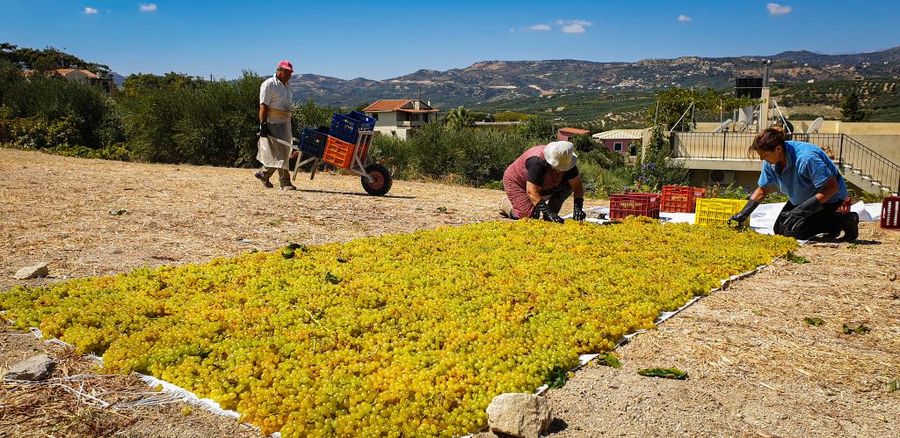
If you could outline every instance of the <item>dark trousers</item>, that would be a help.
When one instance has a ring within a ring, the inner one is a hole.
[[[264,176],[267,181],[276,171],[279,175],[279,182],[282,187],[291,185],[290,174],[289,170],[280,168],[268,167],[263,167],[263,169],[260,173]]]
[[[840,221],[836,211],[840,206],[842,202],[823,204],[823,210],[811,216],[804,221],[801,227],[789,236],[801,240],[807,240],[819,234],[839,234],[841,230]],[[787,235],[784,229],[784,225],[785,213],[797,207],[788,201],[774,224],[774,233],[780,235]]]

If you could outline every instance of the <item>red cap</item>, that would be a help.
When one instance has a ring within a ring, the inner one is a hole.
[[[287,60],[283,60],[281,61],[280,61],[277,67],[281,69],[287,70],[293,72],[293,67],[291,63]]]

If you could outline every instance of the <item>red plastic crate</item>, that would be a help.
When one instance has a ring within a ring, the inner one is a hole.
[[[620,219],[629,216],[645,216],[653,218],[659,218],[661,195],[653,193],[633,193],[631,194],[614,194],[610,195],[610,219]]]
[[[842,214],[846,214],[850,213],[850,208],[852,204],[852,197],[848,196],[844,201],[838,208],[835,213]]]
[[[685,186],[667,185],[662,187],[662,194],[660,210],[665,212],[684,213],[693,213],[695,210],[695,202],[696,198],[703,198],[705,195],[705,189]]]
[[[341,140],[335,137],[329,135],[326,144],[324,153],[322,159],[325,162],[341,168],[349,168],[352,162],[355,145]]]
[[[884,199],[882,203],[882,207],[880,224],[881,228],[894,229],[900,229],[900,197],[896,196],[889,196]]]

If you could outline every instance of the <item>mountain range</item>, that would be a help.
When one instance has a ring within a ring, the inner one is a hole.
[[[310,98],[318,104],[351,107],[387,98],[420,98],[439,108],[448,108],[460,105],[472,106],[509,99],[529,97],[550,97],[564,93],[587,92],[592,90],[609,91],[633,91],[650,90],[674,86],[723,88],[733,86],[736,77],[761,77],[765,59],[770,61],[770,82],[799,83],[878,78],[900,78],[900,46],[886,50],[860,54],[830,55],[804,51],[788,51],[769,56],[747,56],[714,58],[689,56],[672,59],[647,59],[634,62],[597,62],[577,60],[507,61],[481,61],[464,68],[441,71],[423,69],[404,76],[383,80],[357,78],[348,80],[312,74],[296,74],[291,81],[295,101],[304,102]]]

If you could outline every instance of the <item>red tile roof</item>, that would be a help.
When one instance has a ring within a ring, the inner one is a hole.
[[[438,112],[439,110],[431,107],[424,102],[420,101],[420,105],[419,109],[415,109],[414,105],[415,99],[382,99],[373,103],[364,109],[363,112],[393,112],[395,111],[413,113],[425,113]]]
[[[564,127],[559,129],[559,133],[563,133],[563,134],[575,136],[580,135],[586,135],[591,134],[589,130],[568,127]]]
[[[89,78],[94,79],[100,78],[94,73],[86,70],[66,68],[67,69],[56,69],[54,72],[62,76],[66,76],[71,73],[75,71],[79,71],[80,72]]]

